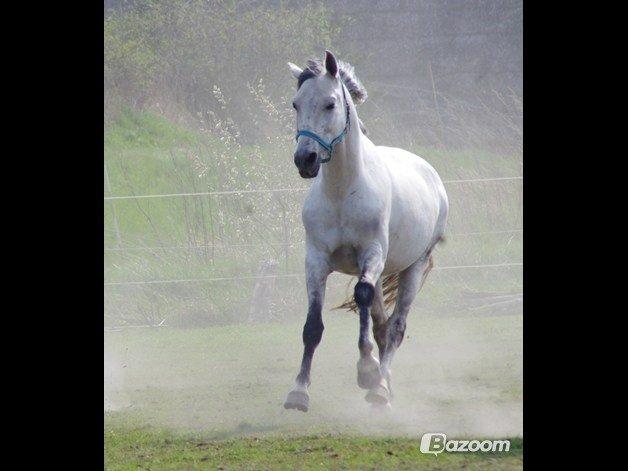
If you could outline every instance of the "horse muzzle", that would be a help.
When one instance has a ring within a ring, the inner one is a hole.
[[[320,162],[318,158],[318,153],[307,150],[303,151],[297,151],[294,156],[294,161],[299,171],[300,176],[303,178],[312,178],[316,177],[320,168]]]

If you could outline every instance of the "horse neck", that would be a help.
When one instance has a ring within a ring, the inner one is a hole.
[[[356,110],[352,102],[349,102],[350,125],[345,139],[334,147],[332,158],[328,163],[322,164],[321,175],[323,188],[327,196],[336,200],[343,197],[353,181],[361,176],[363,172],[362,150],[361,141],[362,135]]]

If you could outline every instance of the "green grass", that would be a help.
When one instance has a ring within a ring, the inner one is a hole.
[[[523,462],[521,439],[512,439],[510,452],[494,453],[442,453],[437,456],[419,453],[419,440],[406,438],[375,438],[332,435],[254,437],[225,440],[209,440],[201,434],[191,435],[174,434],[170,431],[148,428],[110,431],[105,434],[105,452],[106,470],[158,469],[163,470],[200,469],[248,469],[289,470],[358,469],[367,470],[398,469],[451,470],[457,469],[472,470],[521,470]]]
[[[130,149],[168,149],[172,147],[185,145],[190,146],[197,144],[201,137],[199,133],[180,125],[175,124],[164,117],[149,111],[137,112],[127,108],[117,115],[116,119],[106,131],[104,145],[106,151]]]

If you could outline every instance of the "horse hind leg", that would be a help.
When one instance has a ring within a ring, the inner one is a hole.
[[[386,325],[387,317],[385,303],[385,296],[383,288],[383,277],[380,277],[376,286],[376,293],[371,311],[371,316],[373,323],[372,330],[374,338],[378,346],[378,352],[379,360],[381,361],[385,349],[386,341]]]
[[[428,254],[400,273],[397,298],[393,314],[386,320],[386,342],[380,364],[381,376],[386,379],[387,388],[377,388],[370,391],[366,398],[368,402],[380,403],[390,399],[391,390],[390,381],[390,366],[395,353],[403,340],[406,328],[406,321],[411,305],[422,286],[428,273],[433,265],[431,254]]]

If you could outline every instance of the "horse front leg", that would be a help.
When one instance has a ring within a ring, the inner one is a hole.
[[[324,328],[322,317],[322,308],[324,300],[326,281],[330,271],[327,264],[318,257],[311,256],[306,259],[306,268],[308,299],[308,312],[302,335],[304,346],[304,350],[300,370],[297,376],[294,388],[290,391],[284,404],[285,409],[297,409],[304,412],[308,412],[309,398],[308,388],[311,382],[310,373],[313,355],[316,348],[321,340]]]
[[[373,354],[373,342],[371,338],[370,321],[373,313],[375,323],[378,327],[382,323],[383,309],[383,295],[380,277],[384,266],[384,251],[379,243],[375,243],[365,251],[359,261],[360,265],[361,275],[359,280],[355,287],[354,298],[359,309],[360,327],[358,344],[360,355],[357,365],[359,388],[379,391],[382,387],[386,389],[385,382],[380,373],[380,362]],[[367,399],[372,395],[369,391]],[[389,401],[377,401],[386,403]]]

